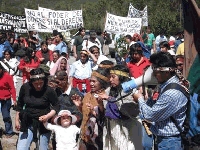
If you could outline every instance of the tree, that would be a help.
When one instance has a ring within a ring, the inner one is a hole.
[[[115,15],[126,17],[128,12],[130,2],[136,9],[143,10],[146,5],[148,6],[148,16],[149,24],[156,36],[158,34],[160,29],[164,29],[166,31],[166,35],[170,35],[174,33],[177,28],[183,27],[183,20],[182,13],[180,13],[181,7],[181,0],[168,0],[166,1],[160,0],[108,0],[110,1],[104,0],[75,0],[77,1],[71,0],[66,1],[64,0],[54,1],[56,0],[33,0],[29,1],[21,0],[2,0],[0,4],[1,11],[7,12],[11,14],[18,15],[24,15],[24,8],[37,9],[39,3],[39,6],[44,7],[55,10],[72,10],[83,9],[83,17],[84,25],[86,29],[97,29],[101,28],[103,30],[104,28],[106,11]],[[200,5],[200,1],[196,2]]]

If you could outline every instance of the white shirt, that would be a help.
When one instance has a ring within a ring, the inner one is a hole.
[[[70,126],[66,128],[59,125],[53,125],[49,123],[45,123],[45,127],[49,130],[54,131],[56,136],[56,149],[59,150],[76,150],[74,149],[78,150],[76,140],[77,134],[81,133],[80,132],[80,128],[79,128],[75,125],[70,125]]]
[[[98,65],[103,61],[106,60],[110,60],[104,55],[100,55],[98,58],[96,65],[95,64],[92,66],[95,66],[91,69],[93,70],[97,70],[98,69]]]
[[[89,50],[89,48],[95,45],[96,46],[99,48],[100,55],[102,55],[102,51],[101,48],[102,46],[99,40],[98,39],[97,37],[95,40],[95,43],[91,42],[90,40],[84,40],[82,44],[83,48],[81,49],[85,50]],[[86,42],[88,41],[88,43]]]
[[[56,46],[55,44],[50,44],[52,45],[48,45],[48,49],[52,51],[54,51],[54,50]]]
[[[53,61],[49,61],[45,64],[50,67],[51,70],[54,66],[55,64]]]
[[[8,62],[4,57],[4,62],[7,62],[12,69],[9,69],[2,61],[1,63],[4,68],[7,72],[9,72],[10,75],[14,75],[14,74],[17,69],[18,64],[19,66],[19,61],[15,58],[11,58]]]
[[[92,65],[90,61],[86,62],[88,63],[82,64],[80,60],[79,60],[75,62],[71,65],[71,66],[69,74],[69,77],[74,77],[78,79],[86,79],[91,77],[92,69]]]
[[[70,84],[68,88],[63,94],[67,94],[69,97],[70,91],[71,93],[72,86]]]
[[[155,40],[156,46],[158,50],[160,42],[164,41],[168,41],[167,40],[166,36],[163,35],[163,36],[158,35]]]

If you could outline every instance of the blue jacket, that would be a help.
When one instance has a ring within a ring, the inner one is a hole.
[[[11,50],[9,51],[13,52],[13,49],[10,44],[9,41],[6,40],[4,43],[0,44],[0,58],[4,57],[3,56],[3,52],[6,50]]]

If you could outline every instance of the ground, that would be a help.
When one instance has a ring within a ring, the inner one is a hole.
[[[18,136],[19,135],[15,135],[10,138],[7,138],[3,135],[2,134],[1,141],[3,149],[4,150],[16,150],[16,144]],[[14,125],[15,110],[14,112],[11,108],[11,115],[13,124],[13,128],[15,132],[16,132],[14,128],[15,123]],[[3,123],[2,115],[0,115],[0,128],[1,128],[5,129],[4,122]]]
[[[16,135],[15,135],[10,138],[6,138],[5,135],[2,135],[1,140],[1,142],[3,150],[16,150],[16,144],[18,137],[18,133],[20,133],[16,131],[15,128],[15,123],[14,119],[15,115],[15,111],[11,109],[11,115],[13,126],[14,132],[16,132]],[[0,128],[1,128],[5,129],[3,120],[2,119],[2,115],[0,115]],[[32,143],[30,150],[34,150],[35,146],[35,145],[36,144]],[[49,150],[51,150],[50,148]]]

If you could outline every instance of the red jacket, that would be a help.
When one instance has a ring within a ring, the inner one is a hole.
[[[20,63],[18,67],[20,71],[21,69],[23,74],[22,77],[23,75],[23,84],[26,79],[29,81],[30,77],[30,73],[26,71],[26,69],[24,68],[29,67],[31,69],[37,69],[35,68],[39,67],[40,63],[39,60],[35,62],[33,58],[31,61],[31,63],[26,63],[23,58],[22,60],[21,58]]]
[[[143,74],[144,72],[144,68],[145,68],[150,65],[150,64],[149,60],[145,57],[142,57],[142,60],[138,63],[129,62],[127,65],[127,66],[130,70],[131,76],[135,78],[137,78]]]
[[[5,100],[12,97],[14,102],[15,100],[16,102],[16,91],[14,85],[13,77],[6,72],[5,71],[2,78],[0,78],[0,100]]]
[[[42,51],[40,50],[36,52],[36,57],[41,58],[43,58]],[[48,50],[49,57],[50,61],[53,61],[53,52],[50,50]]]

